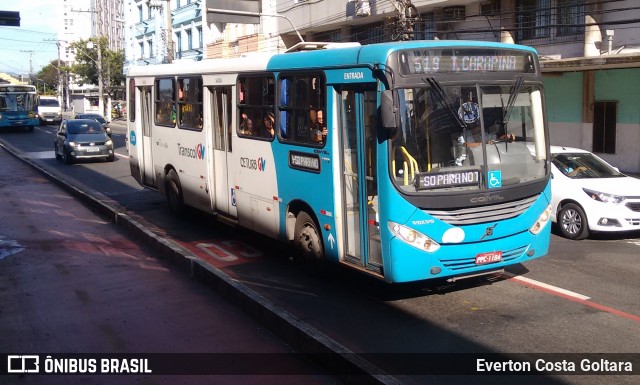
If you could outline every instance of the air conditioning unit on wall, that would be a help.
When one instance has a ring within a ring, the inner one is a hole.
[[[366,17],[364,16],[369,16],[371,13],[371,9],[370,5],[369,0],[358,0],[356,1],[355,2],[355,12],[357,16]]]

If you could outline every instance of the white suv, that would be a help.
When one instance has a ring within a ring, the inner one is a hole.
[[[551,146],[552,162],[552,220],[557,223],[562,235],[573,240],[587,238],[592,231],[609,232],[640,230],[640,179],[625,175],[599,157],[588,151],[574,148]]]

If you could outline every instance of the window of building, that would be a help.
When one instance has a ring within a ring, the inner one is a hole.
[[[182,35],[180,31],[179,31],[177,32],[176,33],[176,41],[177,45],[176,50],[178,53],[182,51]]]
[[[584,31],[584,16],[585,18],[583,0],[558,0],[557,15],[557,35],[561,36],[574,35],[581,35]]]
[[[378,23],[370,24],[352,28],[353,41],[356,41],[365,44],[381,43],[385,41],[385,27],[383,22]]]
[[[203,46],[203,36],[202,27],[197,27],[196,30],[197,30],[198,38],[198,48],[202,48]]]
[[[414,24],[413,39],[416,40],[431,40],[435,39],[436,35],[435,26],[435,18],[433,12],[428,14],[420,15],[419,20]]]
[[[187,49],[190,50],[193,48],[193,41],[192,36],[192,32],[189,28],[189,30],[186,30],[187,40]]]
[[[177,101],[178,105],[178,127],[186,129],[202,130],[203,118],[203,97],[202,78],[196,77],[198,78],[178,78],[178,97]]]
[[[144,42],[140,42],[139,44],[140,52],[140,57],[141,59],[145,57],[145,55]]]
[[[264,75],[250,76],[243,76],[238,78],[238,114],[239,118],[238,135],[242,137],[258,138],[270,140],[275,136],[275,129],[277,125],[275,111],[275,81],[273,75],[269,74]]]
[[[138,6],[139,22],[142,22],[144,20],[143,15],[142,5],[140,5]]]
[[[551,11],[551,0],[516,0],[516,38],[518,42],[525,40],[530,40],[540,38],[546,38],[550,37]]]
[[[149,54],[149,58],[153,58],[155,56],[154,52],[154,48],[153,41],[151,40],[148,41]]]
[[[176,121],[176,114],[175,101],[176,97],[175,86],[175,82],[173,78],[165,78],[155,80],[155,89],[156,93],[155,98],[155,121],[157,125],[174,126]]]
[[[616,144],[617,105],[618,101],[595,101],[594,106],[593,133],[593,152],[602,153],[615,154]]]
[[[313,74],[288,74],[280,77],[279,90],[279,134],[282,141],[299,144],[322,146],[326,140],[326,90],[324,77],[318,73]]]

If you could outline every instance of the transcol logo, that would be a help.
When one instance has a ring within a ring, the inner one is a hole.
[[[241,158],[240,159],[240,165],[242,168],[246,168],[254,170],[265,171],[266,165],[266,160],[261,157],[257,159],[252,159],[244,157],[243,157]]]
[[[204,159],[205,151],[205,147],[203,144],[199,144],[194,148],[184,147],[179,144],[178,145],[179,151],[179,155],[189,157],[195,159]]]

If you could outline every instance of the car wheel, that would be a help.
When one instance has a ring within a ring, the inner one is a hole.
[[[326,266],[321,235],[315,222],[307,212],[301,211],[297,216],[295,224],[294,237],[294,245],[299,256],[299,260],[307,270],[316,274],[322,274],[326,272]]]
[[[186,208],[184,203],[182,191],[180,182],[177,173],[172,168],[167,175],[166,190],[167,199],[169,208],[173,215],[178,216],[183,216]]]
[[[62,158],[66,164],[71,164],[73,163],[73,159],[71,155],[68,152],[68,151],[63,148],[62,153]]]
[[[563,236],[570,239],[577,240],[587,238],[589,234],[588,224],[586,216],[583,209],[578,205],[573,203],[569,203],[562,206],[562,207],[558,214],[558,222],[560,230]]]
[[[57,144],[54,144],[54,151],[55,159],[57,160],[61,160],[62,158],[62,157],[58,152]]]

